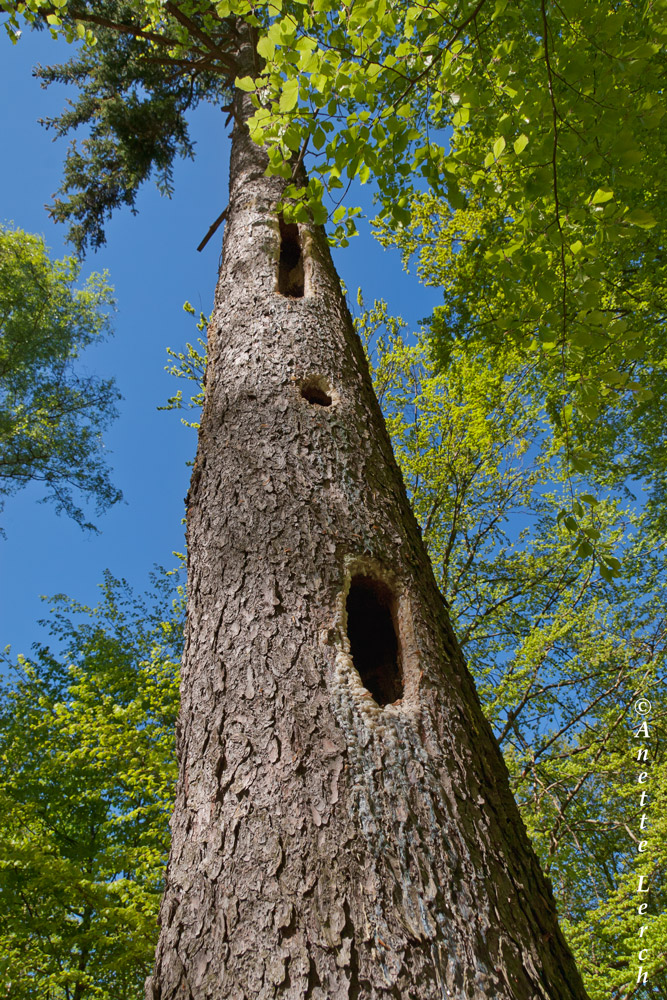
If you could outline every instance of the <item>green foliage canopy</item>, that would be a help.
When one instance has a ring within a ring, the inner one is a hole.
[[[663,526],[667,523],[667,442],[660,404],[667,390],[667,366],[664,347],[665,319],[661,301],[665,293],[665,269],[643,267],[637,261],[626,268],[627,280],[634,282],[632,315],[611,292],[606,305],[627,317],[618,322],[625,341],[616,345],[601,341],[597,349],[589,339],[586,348],[571,346],[564,350],[554,342],[544,345],[536,338],[527,346],[510,337],[528,367],[541,369],[540,390],[544,407],[552,426],[554,442],[574,471],[587,472],[612,489],[630,481],[640,485],[654,509],[661,512]],[[436,307],[428,321],[431,343],[442,369],[446,371],[450,352],[467,344],[473,355],[483,343],[489,363],[504,352],[506,337],[490,342],[475,335],[482,316],[502,312],[507,298],[499,285],[481,290],[477,281],[478,264],[470,227],[478,227],[480,218],[494,214],[495,206],[452,213],[446,202],[432,195],[416,195],[412,203],[410,223],[396,231],[384,223],[377,228],[382,243],[400,248],[406,267],[415,260],[423,282],[443,288],[445,305]],[[538,315],[545,306],[538,288],[523,279],[515,292],[538,318],[536,330],[547,331],[547,321]],[[584,402],[576,387],[580,384],[597,396],[597,401]],[[618,262],[617,249],[611,245],[605,254],[613,267]],[[605,380],[614,381],[613,391],[606,389]],[[580,379],[574,370],[578,365],[585,373]],[[465,288],[477,289],[479,294],[465,294]]]
[[[667,452],[659,401],[664,394],[667,288],[665,163],[667,159],[666,71],[667,5],[664,1],[603,3],[593,0],[548,0],[522,5],[495,0],[427,4],[358,2],[344,5],[322,0],[313,11],[286,7],[257,45],[266,62],[260,77],[239,83],[253,92],[257,108],[251,127],[256,138],[268,144],[273,169],[289,177],[288,155],[309,150],[310,189],[292,190],[298,216],[305,217],[325,189],[345,195],[353,180],[375,180],[380,238],[401,247],[406,263],[416,258],[421,279],[443,290],[444,301],[431,324],[431,340],[443,368],[447,366],[452,340],[501,349],[507,339],[547,370],[548,414],[571,468],[582,473],[596,464],[616,477],[648,478],[656,496],[664,496]],[[342,204],[332,214],[342,240],[353,225]],[[571,502],[566,511],[580,522]]]
[[[119,396],[112,381],[83,374],[77,363],[83,349],[102,339],[109,329],[106,307],[113,303],[112,292],[105,274],[92,274],[82,287],[76,288],[80,268],[72,256],[52,263],[42,237],[0,226],[0,499],[18,491],[29,482],[44,483],[45,497],[83,526],[91,527],[75,498],[78,493],[95,502],[98,512],[107,508],[122,496],[110,481],[100,433],[115,416],[115,403]]]
[[[354,229],[355,207],[342,204],[352,181],[374,182],[383,238],[397,240],[407,256],[416,255],[428,281],[443,288],[445,302],[430,330],[442,364],[446,364],[452,335],[494,346],[508,340],[553,370],[549,414],[573,470],[585,471],[601,454],[589,445],[589,427],[613,424],[620,453],[628,424],[640,425],[655,468],[665,466],[665,441],[654,398],[662,389],[666,303],[664,162],[667,158],[666,72],[667,0],[545,0],[521,5],[502,0],[443,0],[425,5],[405,0],[314,0],[273,0],[255,5],[245,0],[148,0],[135,4],[1,0],[11,37],[25,19],[82,42],[81,54],[65,66],[41,70],[42,79],[70,81],[81,91],[73,107],[50,123],[62,133],[86,124],[91,134],[67,156],[63,196],[52,208],[56,218],[69,220],[77,247],[102,242],[105,217],[119,204],[134,204],[137,187],[153,172],[167,193],[174,156],[192,154],[185,115],[201,100],[228,99],[233,84],[252,94],[256,110],[250,125],[253,136],[267,146],[271,170],[292,180],[295,161],[306,163],[311,178],[304,189],[289,184],[287,194],[295,218],[333,222],[333,237],[343,244]],[[257,56],[252,70],[238,62],[242,23],[249,24]],[[423,262],[439,241],[439,265]],[[626,475],[638,476],[637,460],[625,462]],[[651,485],[662,495],[666,489],[662,477]]]

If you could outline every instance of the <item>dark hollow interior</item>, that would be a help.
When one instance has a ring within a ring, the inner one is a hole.
[[[394,598],[388,586],[368,576],[358,575],[352,579],[346,603],[347,615],[347,629],[352,659],[364,685],[379,705],[383,706],[396,701],[404,695],[399,654],[399,643],[394,622]]]
[[[307,383],[302,386],[301,393],[302,397],[312,404],[327,407],[332,405],[332,397],[319,385],[315,383]]]
[[[304,273],[303,258],[298,225],[294,223],[286,223],[281,214],[279,218],[280,234],[280,249],[278,279],[278,291],[283,295],[295,298],[304,297]]]

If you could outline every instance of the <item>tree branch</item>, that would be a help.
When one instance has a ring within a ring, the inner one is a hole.
[[[162,45],[166,45],[172,47],[178,44],[177,40],[159,34],[136,27],[117,22],[85,10],[72,10],[68,13],[75,20],[104,27],[122,34],[127,34]]]
[[[206,33],[202,31],[194,21],[180,10],[177,5],[170,0],[165,5],[165,9],[183,26],[211,52],[213,53],[228,70],[236,75],[237,66],[235,61],[209,37]]]
[[[229,206],[227,206],[210,227],[206,235],[197,247],[197,251],[201,252],[215,233],[227,216]]]

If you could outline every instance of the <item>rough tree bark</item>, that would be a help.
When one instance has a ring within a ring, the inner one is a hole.
[[[179,727],[180,776],[155,972],[146,989],[152,1000],[298,1000],[477,998],[586,1000],[581,980],[558,927],[551,890],[539,869],[510,791],[505,767],[452,632],[402,481],[323,233],[315,227],[281,225],[276,212],[282,181],[264,176],[265,159],[241,123],[249,110],[247,95],[237,95],[231,164],[230,200],[214,317],[211,324],[205,408],[188,504],[189,610]]]

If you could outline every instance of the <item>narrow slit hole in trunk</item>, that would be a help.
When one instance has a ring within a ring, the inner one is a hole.
[[[403,682],[400,658],[400,646],[395,623],[395,597],[387,584],[372,577],[360,574],[352,578],[346,602],[347,620],[347,630],[352,660],[363,684],[380,707],[401,699],[403,695]]]
[[[280,294],[293,298],[299,298],[304,296],[304,264],[298,224],[285,222],[282,213],[279,217],[280,241],[280,251],[278,271],[278,290]]]

